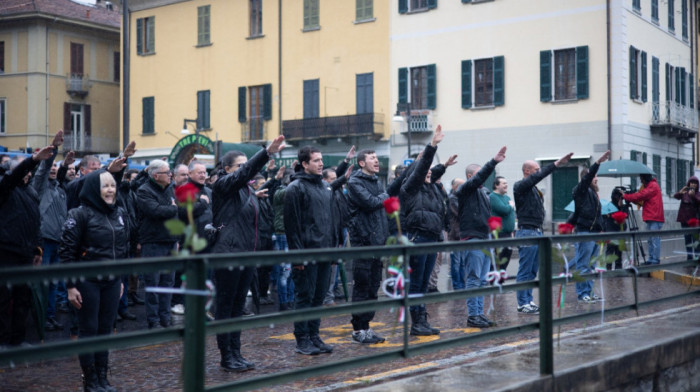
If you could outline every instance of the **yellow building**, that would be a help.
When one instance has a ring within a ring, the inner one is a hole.
[[[137,162],[168,155],[177,142],[181,157],[173,160],[186,160],[197,149],[200,154],[213,154],[215,142],[260,144],[273,139],[282,132],[294,146],[317,142],[324,155],[345,154],[351,145],[383,149],[388,156],[388,122],[393,111],[389,109],[389,3],[369,0],[347,1],[294,0],[276,1],[265,0],[243,1],[210,0],[174,1],[134,1],[130,2],[130,29],[129,138],[137,143]],[[283,152],[283,156],[296,155],[296,150],[291,148]],[[182,141],[183,132],[192,134]]]
[[[115,153],[119,151],[120,18],[120,14],[111,3],[98,1],[44,0],[2,0],[0,4],[0,146],[13,150],[42,147],[50,143],[56,130],[64,128],[66,136],[65,149],[73,149],[80,155],[91,153]]]

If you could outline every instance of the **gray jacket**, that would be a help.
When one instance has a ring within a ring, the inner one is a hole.
[[[55,150],[53,156],[41,162],[32,183],[32,185],[40,197],[40,204],[39,209],[41,217],[41,238],[51,240],[57,242],[61,241],[62,230],[63,224],[67,218],[67,203],[65,191],[58,181],[49,179],[49,172],[53,164],[57,151]]]

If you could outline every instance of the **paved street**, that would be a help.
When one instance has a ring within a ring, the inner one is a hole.
[[[372,326],[377,332],[387,337],[387,342],[379,345],[365,346],[353,343],[350,337],[349,316],[342,315],[323,320],[321,333],[324,340],[336,347],[331,355],[305,356],[294,353],[294,342],[291,325],[278,325],[243,332],[243,355],[257,365],[256,370],[241,374],[228,373],[221,370],[214,336],[207,337],[206,385],[214,385],[246,377],[251,377],[325,363],[332,360],[361,356],[401,345],[401,326],[396,326],[396,313],[378,313]],[[384,364],[368,366],[340,373],[305,380],[276,387],[274,391],[292,391],[314,389],[324,390],[340,388],[351,389],[366,385],[367,380],[383,379],[414,374],[422,369],[437,369],[452,363],[437,360],[447,358],[456,358],[463,362],[471,360],[463,355],[508,343],[516,350],[520,342],[537,338],[537,332],[528,332],[519,336],[497,339]],[[151,346],[111,351],[111,383],[123,391],[175,391],[181,389],[180,373],[181,369],[182,343],[168,343]],[[77,391],[81,389],[79,361],[73,357],[0,369],[0,391]],[[442,333],[438,336],[411,338],[411,344],[454,337],[469,333],[478,333],[479,329],[466,327],[466,307],[462,300],[428,305],[431,325],[440,328]],[[610,307],[632,303],[632,278],[614,278],[606,280],[602,291],[596,279],[595,290],[605,295],[606,302],[590,305],[577,303],[573,283],[566,286],[566,303],[562,315],[569,315],[592,310],[600,310],[602,305]],[[491,314],[500,327],[536,320],[536,316],[517,314],[514,292],[494,297],[494,310]],[[687,286],[678,283],[650,278],[640,278],[639,283],[640,301],[672,295],[687,290]],[[118,323],[117,332],[145,329],[145,306],[136,306],[131,308],[138,316],[137,321],[125,321]],[[643,310],[640,315],[696,303],[692,298]],[[563,326],[562,332],[599,324],[599,319]],[[68,339],[68,331],[48,333],[47,340]],[[606,322],[635,316],[635,311],[605,317]],[[262,307],[262,312],[274,312],[274,304]],[[69,325],[68,314],[60,314],[60,321]],[[182,323],[182,317],[176,317],[176,323]],[[485,306],[489,306],[490,300],[487,296]]]

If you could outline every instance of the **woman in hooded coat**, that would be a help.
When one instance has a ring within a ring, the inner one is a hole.
[[[677,217],[677,222],[681,223],[681,227],[686,228],[691,227],[688,222],[692,219],[697,219],[700,206],[700,194],[698,189],[699,183],[698,177],[691,176],[684,187],[673,195],[674,198],[681,201]],[[698,255],[698,247],[693,247],[694,237],[690,234],[685,234],[685,241],[687,256],[687,260],[693,260],[696,255]]]
[[[129,232],[127,212],[116,205],[117,185],[112,173],[102,170],[87,175],[80,193],[81,206],[70,210],[64,225],[59,253],[62,262],[76,262],[124,259],[128,256]],[[110,334],[117,315],[118,303],[123,287],[120,279],[111,277],[105,278],[98,277],[67,283],[69,301],[78,310],[79,338],[84,338]],[[83,381],[84,391],[117,391],[107,380],[108,360],[109,352],[107,350],[78,355],[83,372]]]

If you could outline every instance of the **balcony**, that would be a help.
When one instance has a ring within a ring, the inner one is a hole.
[[[66,86],[67,92],[71,97],[78,98],[84,98],[88,93],[91,86],[89,80],[89,76],[86,74],[71,74],[73,73],[67,75],[66,82]]]
[[[426,110],[410,110],[410,129],[412,134],[418,134],[426,132],[433,132],[432,117],[432,111]],[[401,128],[400,132],[405,135],[407,132],[405,121],[401,124]],[[405,119],[407,113],[402,111],[400,114]]]
[[[73,150],[81,155],[92,154],[105,154],[107,153],[114,154],[119,152],[119,144],[120,140],[118,135],[112,137],[85,135],[80,133],[76,134],[71,132],[64,135],[64,143],[62,147],[64,153]]]
[[[696,109],[687,107],[672,101],[664,101],[666,102],[652,103],[652,115],[650,128],[652,133],[664,136],[675,138],[681,143],[686,144],[694,141],[698,131],[698,117]]]
[[[366,113],[353,115],[325,117],[283,121],[283,133],[286,139],[290,141],[317,140],[323,143],[325,139],[355,137],[360,137],[364,136],[371,137],[378,139],[382,137],[384,132],[384,121],[383,114],[379,113]]]

